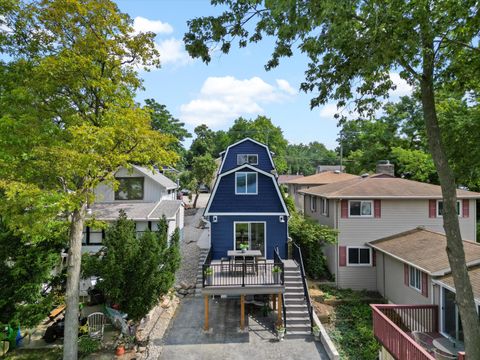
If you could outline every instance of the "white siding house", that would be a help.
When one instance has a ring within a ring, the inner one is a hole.
[[[378,267],[384,265],[367,244],[371,241],[400,233],[420,226],[438,232],[444,233],[441,211],[441,190],[439,186],[401,179],[382,174],[349,180],[320,186],[301,191],[305,196],[304,214],[325,225],[338,230],[338,243],[325,248],[329,269],[334,276],[338,286],[344,288],[376,290],[382,290],[382,281],[378,277]],[[476,242],[476,200],[480,198],[480,194],[458,189],[457,194],[459,201],[459,221],[463,239]]]
[[[89,212],[91,216],[100,221],[111,222],[117,219],[121,210],[125,211],[128,218],[135,221],[137,233],[141,233],[148,230],[156,230],[159,221],[164,215],[168,222],[168,233],[170,237],[177,227],[182,235],[184,223],[184,210],[182,201],[176,199],[177,184],[156,170],[147,169],[133,164],[131,169],[122,168],[118,170],[115,176],[119,184],[116,192],[110,184],[100,184],[95,191],[95,202],[90,205]],[[84,229],[83,252],[97,252],[102,246],[102,241],[105,234],[102,230],[87,227]]]

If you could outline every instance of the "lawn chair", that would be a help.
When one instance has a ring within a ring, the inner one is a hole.
[[[434,351],[435,359],[440,360],[453,360],[458,358],[456,357],[458,356],[447,353],[446,353],[438,349],[434,349]]]
[[[91,314],[87,317],[88,331],[89,336],[94,339],[98,339],[100,340],[103,338],[105,321],[105,315],[100,312],[96,312]]]

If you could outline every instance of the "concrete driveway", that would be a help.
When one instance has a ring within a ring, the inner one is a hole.
[[[270,359],[274,360],[293,359],[329,359],[320,343],[311,339],[286,339],[281,342],[276,341],[272,328],[272,317],[263,317],[260,311],[254,307],[250,308],[247,324],[249,330],[243,332],[239,330],[240,316],[240,306],[238,300],[227,299],[210,300],[210,322],[211,330],[208,334],[202,330],[203,326],[204,310],[202,297],[188,297],[183,299],[163,339],[157,339],[162,349],[160,359],[199,360],[226,360],[241,360]]]

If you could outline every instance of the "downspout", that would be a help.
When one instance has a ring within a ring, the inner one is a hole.
[[[334,218],[335,227],[337,231],[337,243],[335,247],[335,269],[336,267],[335,282],[336,286],[338,289],[339,267],[339,263],[338,259],[339,255],[339,231],[338,210],[338,204],[340,200],[336,199],[335,202],[335,209],[334,213],[335,219]]]
[[[385,279],[386,279],[385,273],[386,271],[385,254],[386,253],[382,252],[382,262],[383,272],[382,270],[383,276],[383,290],[384,294],[383,295],[385,299],[388,299],[386,293],[386,283]]]

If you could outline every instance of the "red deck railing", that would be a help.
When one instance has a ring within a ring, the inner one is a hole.
[[[397,359],[408,360],[436,360],[423,347],[418,344],[407,334],[413,331],[430,332],[438,332],[438,306],[434,305],[402,305],[372,304],[371,307],[373,311],[373,322],[374,334],[377,339],[385,348],[389,353]]]

